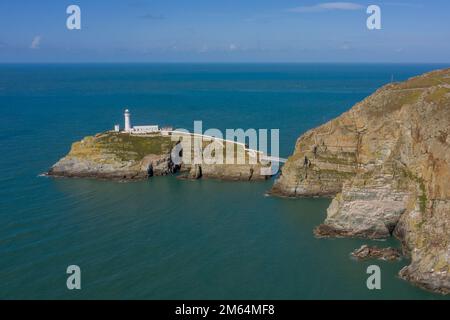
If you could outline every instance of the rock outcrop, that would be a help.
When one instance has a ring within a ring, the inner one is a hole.
[[[375,246],[373,247],[367,245],[363,245],[358,249],[354,250],[351,254],[351,256],[359,260],[376,259],[390,261],[400,260],[402,255],[400,250],[391,247],[385,248],[379,248]]]
[[[395,234],[402,242],[404,252],[411,256],[411,264],[400,271],[400,276],[424,288],[441,293],[450,293],[450,68],[425,74],[401,83],[388,84],[337,118],[315,129],[308,131],[298,139],[294,153],[288,160],[272,189],[271,194],[292,197],[317,196],[334,196],[328,209],[326,221],[314,231],[319,236],[352,236],[374,238],[383,238]]]
[[[195,138],[180,137],[180,145],[183,152],[183,162],[181,165],[181,173],[180,178],[185,179],[194,179],[207,178],[236,181],[246,181],[265,180],[273,176],[264,172],[271,168],[271,164],[260,161],[257,155],[245,149],[243,145],[230,142],[226,142],[205,137],[200,141]],[[227,152],[233,150],[231,156],[227,160]],[[202,150],[198,151],[198,145],[202,145]],[[190,150],[190,154],[186,154],[186,150]],[[188,163],[186,158],[191,160]]]
[[[197,165],[193,160],[194,153],[191,149],[192,159],[186,163],[173,161],[172,154],[175,146],[180,142],[178,138],[156,134],[142,136],[125,133],[107,132],[93,136],[89,136],[73,144],[69,153],[49,169],[48,175],[66,177],[85,177],[102,179],[131,180],[147,179],[152,176],[160,176],[180,172],[182,177],[186,179],[212,178],[217,179],[250,181],[267,179],[271,176],[261,174],[261,169],[271,164],[252,163],[248,161],[242,164],[236,164],[213,163],[212,159],[200,152],[201,159]],[[182,147],[179,152],[186,152]],[[207,140],[204,145],[209,146]]]
[[[196,165],[185,166],[186,173],[179,176],[182,178],[195,179],[199,179],[205,177],[215,179],[234,181],[246,181],[265,180],[271,177],[270,176],[261,174],[261,164],[194,164]]]
[[[107,132],[91,136],[86,137],[80,141],[73,143],[70,151],[68,155],[61,159],[49,170],[48,174],[54,176],[77,177],[88,177],[92,178],[125,180],[144,179],[153,175],[165,175],[178,170],[171,162],[170,155],[171,150],[175,144],[170,138],[159,135],[148,137],[143,137],[126,134],[111,132]]]

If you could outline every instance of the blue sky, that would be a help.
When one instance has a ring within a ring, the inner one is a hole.
[[[450,0],[424,1],[418,0],[360,1],[335,2],[331,1],[251,0],[125,0],[121,1],[87,0],[80,1],[50,0],[2,0],[0,4],[0,62],[432,62],[450,62]],[[369,31],[366,27],[366,9],[369,4],[380,5],[382,12],[382,30]],[[81,7],[82,30],[67,30],[66,25],[66,9],[71,3]]]

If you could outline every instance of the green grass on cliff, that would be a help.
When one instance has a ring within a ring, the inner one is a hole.
[[[334,164],[351,165],[355,165],[357,161],[356,157],[356,153],[352,152],[347,152],[331,153],[327,152],[329,153],[318,153],[315,158],[321,162],[325,162]]]
[[[417,186],[419,193],[417,197],[419,206],[421,213],[425,213],[427,206],[428,201],[426,188],[424,178],[419,177],[409,170],[405,168],[401,168],[399,171],[398,180],[399,186],[406,188],[411,182],[415,182]]]
[[[370,111],[373,116],[381,116],[387,112],[385,111],[397,111],[405,105],[410,105],[418,102],[419,99],[426,89],[433,88],[431,93],[425,96],[425,100],[428,102],[441,103],[446,99],[448,99],[449,89],[447,86],[450,85],[450,69],[433,72],[410,79],[404,82],[392,84],[388,86],[388,95],[384,96],[385,101],[375,101],[371,106]]]
[[[428,88],[434,86],[441,85],[450,84],[450,69],[440,70],[436,71],[420,76],[409,79],[409,80],[395,85],[395,89],[421,89]]]
[[[426,96],[425,100],[428,102],[441,103],[449,100],[450,90],[450,88],[446,87],[440,87],[438,88],[437,88],[430,94]]]
[[[138,160],[150,154],[161,155],[169,153],[172,148],[176,143],[172,141],[170,137],[158,135],[157,134],[150,136],[137,136],[124,133],[114,133],[111,132],[103,134],[96,137],[95,140],[96,147],[100,148],[114,154],[123,160]]]

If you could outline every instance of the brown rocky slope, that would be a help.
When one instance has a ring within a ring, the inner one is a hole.
[[[352,236],[374,238],[383,238],[394,234],[402,241],[404,252],[411,256],[411,264],[400,271],[400,276],[426,289],[446,294],[450,293],[450,69],[431,72],[411,79],[405,82],[388,84],[337,118],[315,129],[308,131],[298,139],[294,153],[288,160],[272,189],[271,194],[293,197],[318,196],[334,196],[328,209],[325,223],[314,230],[317,236]]]

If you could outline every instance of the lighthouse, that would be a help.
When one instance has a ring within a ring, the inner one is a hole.
[[[128,109],[126,109],[124,113],[124,119],[125,123],[124,124],[124,128],[125,132],[130,132],[131,130],[130,113]]]

